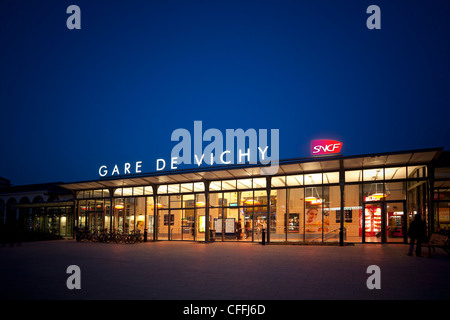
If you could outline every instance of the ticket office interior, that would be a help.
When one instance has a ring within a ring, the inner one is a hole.
[[[341,221],[341,189],[339,185],[339,172],[322,172],[309,174],[274,176],[269,179],[257,178],[210,181],[208,193],[203,182],[184,183],[158,186],[158,196],[153,195],[153,186],[144,186],[115,189],[112,198],[108,189],[78,191],[77,196],[78,224],[99,230],[103,228],[128,232],[135,230],[142,232],[146,229],[149,240],[176,240],[205,241],[206,223],[215,234],[215,241],[261,241],[263,229],[271,242],[282,241],[319,242],[338,241]],[[415,213],[421,213],[424,218],[428,218],[428,201],[427,166],[418,166],[349,170],[345,172],[344,201],[344,216],[345,242],[406,242],[406,230]],[[270,180],[270,188],[265,184]]]

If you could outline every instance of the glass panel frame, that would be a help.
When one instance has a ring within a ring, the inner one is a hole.
[[[303,186],[304,184],[304,176],[302,175],[289,175],[291,176],[286,176],[286,186]]]
[[[345,171],[345,182],[362,182],[362,170],[347,170],[349,171]]]
[[[304,181],[304,185],[321,185],[323,180],[322,179],[322,173],[318,173],[314,174],[305,174]]]
[[[384,172],[383,168],[378,168],[374,169],[367,169],[363,170],[363,178],[364,182],[375,181],[380,181],[384,180]]]

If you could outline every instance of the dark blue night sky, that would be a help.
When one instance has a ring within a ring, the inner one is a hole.
[[[9,179],[13,185],[61,181],[68,182],[98,179],[99,165],[143,161],[142,172],[154,172],[157,158],[169,159],[171,150],[176,143],[170,140],[172,131],[180,127],[193,131],[194,120],[203,121],[203,129],[280,129],[280,159],[308,157],[311,139],[329,138],[343,141],[342,154],[351,155],[439,147],[450,149],[450,60],[450,2],[445,0],[418,1],[310,0],[306,1],[248,0],[73,1],[53,0],[37,1],[1,0],[0,5],[0,176]],[[68,30],[66,8],[73,3],[81,8],[81,30]],[[373,3],[381,8],[381,30],[368,30],[366,8]]]

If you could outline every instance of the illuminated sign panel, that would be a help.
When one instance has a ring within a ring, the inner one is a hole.
[[[331,140],[326,140],[320,139],[322,140],[313,140],[311,143],[311,153],[313,156],[324,155],[332,154],[336,154],[340,153],[342,145],[342,142]]]

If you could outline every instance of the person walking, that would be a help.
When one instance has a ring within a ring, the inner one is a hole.
[[[409,227],[408,234],[410,238],[410,245],[409,249],[408,256],[412,256],[412,254],[414,249],[414,245],[416,242],[416,251],[415,249],[416,256],[420,257],[421,256],[421,252],[422,242],[424,241],[426,234],[426,225],[425,221],[423,221],[420,214],[416,214],[413,221],[411,222]]]

